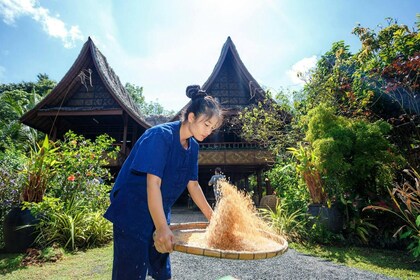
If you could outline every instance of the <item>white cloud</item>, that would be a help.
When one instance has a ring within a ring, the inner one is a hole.
[[[287,71],[287,75],[293,84],[299,85],[303,85],[305,82],[305,76],[307,79],[307,76],[312,68],[316,66],[317,58],[314,54],[313,56],[306,58],[304,58],[299,61],[293,65],[291,69]],[[298,76],[302,75],[303,79]]]
[[[71,26],[69,29],[62,20],[49,14],[49,10],[40,6],[36,0],[0,0],[0,14],[3,18],[4,22],[9,25],[14,25],[18,18],[24,16],[29,16],[34,20],[42,25],[43,29],[49,36],[61,39],[61,40],[66,48],[72,48],[77,40],[83,40],[82,34],[78,26]]]

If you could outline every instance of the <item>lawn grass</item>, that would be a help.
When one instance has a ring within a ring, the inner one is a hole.
[[[113,248],[111,244],[104,247],[87,250],[86,252],[79,252],[72,254],[65,254],[63,258],[59,261],[54,263],[45,263],[41,266],[33,266],[19,267],[19,264],[23,257],[23,254],[0,254],[0,278],[7,280],[18,280],[37,279],[47,280],[52,279],[56,280],[79,279],[95,279],[99,280],[107,279],[111,279],[112,265],[112,256]]]
[[[58,280],[77,279],[110,279],[112,268],[112,243],[104,247],[87,250],[86,252],[78,252],[74,254],[65,254],[63,258],[59,261],[54,263],[45,263],[41,266],[31,266],[21,267],[20,263],[24,256],[23,254],[0,254],[0,278],[5,280],[50,279]],[[308,246],[292,243],[290,247],[301,253],[307,254],[327,259],[334,262],[359,269],[366,270],[400,279],[420,279],[420,260],[415,261],[407,252],[353,247],[335,247],[315,245]]]
[[[323,258],[331,261],[337,263],[363,270],[366,270],[400,279],[420,279],[420,259],[415,260],[414,257],[409,254],[405,251],[385,250],[369,248],[353,247],[339,247],[315,245],[305,246],[300,244],[292,243],[290,247],[301,253],[307,254]]]

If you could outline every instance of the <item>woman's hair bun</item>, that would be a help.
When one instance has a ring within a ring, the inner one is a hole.
[[[191,98],[193,100],[201,97],[205,97],[206,95],[206,93],[203,89],[202,91],[199,85],[191,85],[186,88],[186,93],[187,97]]]

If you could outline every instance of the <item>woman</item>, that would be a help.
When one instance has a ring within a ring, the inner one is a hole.
[[[183,120],[164,124],[153,127],[147,130],[136,143],[128,158],[124,163],[111,192],[111,204],[104,216],[114,224],[114,246],[113,279],[145,279],[147,273],[155,279],[171,279],[169,254],[173,249],[173,234],[169,228],[171,207],[187,187],[193,200],[209,221],[211,217],[212,211],[198,183],[198,141],[202,141],[221,125],[222,119],[222,111],[217,101],[200,90],[200,86],[188,86],[186,95],[192,99],[190,104],[183,114]]]

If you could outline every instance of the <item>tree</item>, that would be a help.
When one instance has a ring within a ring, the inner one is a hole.
[[[140,87],[130,83],[126,83],[125,87],[130,96],[140,110],[141,113],[146,117],[152,116],[155,115],[162,115],[167,116],[174,115],[174,111],[165,110],[162,105],[160,105],[157,101],[147,102],[143,94],[143,87]]]
[[[331,50],[325,53],[318,62],[304,88],[306,97],[304,110],[308,110],[321,103],[336,107],[338,114],[352,118],[363,118],[369,121],[384,120],[393,125],[392,139],[410,160],[413,166],[420,166],[419,160],[412,156],[419,145],[420,133],[420,100],[418,96],[420,96],[420,35],[416,27],[410,30],[407,26],[397,24],[396,20],[388,19],[388,26],[375,30],[357,25],[352,32],[358,37],[362,44],[361,49],[354,54],[350,53],[347,45],[342,41],[333,44]]]
[[[38,135],[37,131],[25,125],[22,125],[19,120],[24,113],[31,109],[40,101],[42,97],[50,93],[56,83],[49,79],[48,75],[44,74],[38,74],[36,83],[30,82],[13,83],[0,85],[0,142],[1,143],[0,149],[4,149],[3,145],[7,145],[7,139],[12,139],[19,144],[20,148],[26,149],[30,146],[35,147],[37,142],[41,136]]]
[[[274,100],[272,97],[270,92],[267,92],[264,100],[255,105],[246,108],[239,114],[238,119],[239,123],[233,124],[240,127],[240,136],[248,141],[257,143],[261,146],[269,149],[278,155],[287,147],[296,141],[296,130],[293,130],[292,108],[287,97],[283,92],[279,92]]]

